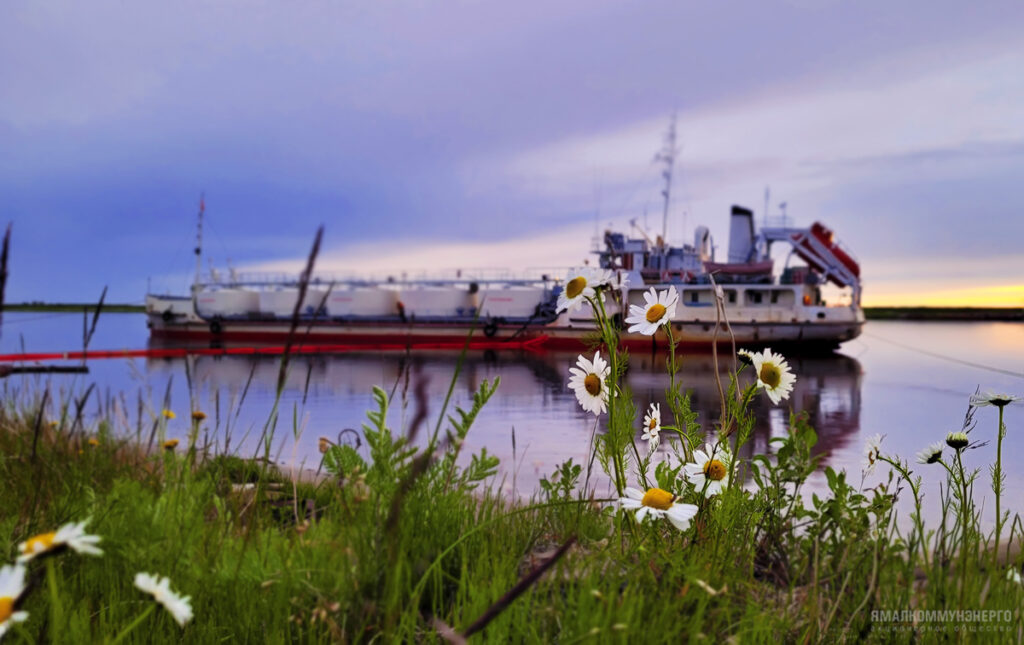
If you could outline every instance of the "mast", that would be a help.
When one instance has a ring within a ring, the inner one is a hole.
[[[199,204],[196,245],[194,252],[196,260],[196,268],[193,289],[193,295],[198,293],[201,280],[201,262],[202,240],[202,231],[203,217],[205,208],[204,193],[201,193]]]
[[[675,157],[678,151],[676,145],[677,136],[676,131],[676,113],[673,113],[669,128],[666,134],[663,146],[655,157],[655,161],[663,164],[662,176],[665,182],[665,186],[662,193],[664,199],[663,210],[663,229],[661,237],[663,246],[667,243],[667,225],[670,202],[671,188]]]

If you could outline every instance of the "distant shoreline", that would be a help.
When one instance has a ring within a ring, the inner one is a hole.
[[[85,310],[92,312],[96,307],[96,303],[48,303],[35,302],[31,303],[20,303],[4,304],[0,310],[6,312],[58,312],[79,313]],[[133,304],[104,303],[102,313],[145,313],[145,306]]]
[[[946,307],[864,307],[864,313],[868,320],[946,321],[999,321],[1024,322],[1024,308]],[[96,303],[15,303],[3,305],[2,311],[19,312],[58,312],[79,313],[85,310],[91,312],[95,309]],[[144,305],[117,303],[103,305],[103,313],[145,313]]]
[[[946,307],[864,307],[865,317],[869,320],[955,321],[1007,321],[1020,322],[1024,321],[1024,308]]]

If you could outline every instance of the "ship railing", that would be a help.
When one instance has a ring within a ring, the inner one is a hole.
[[[502,269],[481,269],[465,270],[453,269],[451,270],[368,274],[344,273],[316,273],[310,281],[310,286],[325,287],[331,285],[342,286],[419,285],[427,286],[500,284],[505,285],[550,285],[561,278],[564,270],[530,270],[515,272]],[[239,272],[229,276],[218,273],[200,281],[199,286],[204,289],[241,287],[250,288],[270,288],[293,287],[299,285],[299,276],[291,273],[271,272]]]

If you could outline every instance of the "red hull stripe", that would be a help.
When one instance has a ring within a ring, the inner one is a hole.
[[[114,359],[135,358],[178,358],[190,355],[281,355],[286,351],[284,346],[253,347],[140,349],[136,350],[107,350],[12,354],[0,355],[0,362],[27,362],[52,360]],[[460,351],[465,345],[465,341],[453,342],[446,342],[376,343],[322,344],[296,344],[291,347],[290,354],[331,354],[362,351],[452,350]],[[519,341],[505,342],[481,341],[471,341],[467,347],[472,350],[489,350],[502,349],[537,350],[548,340],[545,335]]]

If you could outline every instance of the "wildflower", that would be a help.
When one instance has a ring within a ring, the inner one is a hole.
[[[644,492],[628,486],[625,490],[625,497],[620,498],[619,503],[622,508],[636,510],[636,517],[639,522],[643,522],[648,516],[657,518],[664,517],[679,530],[685,530],[689,525],[691,520],[696,514],[698,509],[696,505],[679,503],[676,495],[659,488],[651,488]]]
[[[170,451],[174,450],[179,443],[179,439],[170,439],[163,442],[162,447],[166,450],[170,450]]]
[[[942,453],[945,445],[940,441],[930,445],[918,453],[917,454],[916,459],[917,463],[926,465],[936,463],[941,460]]]
[[[203,412],[199,410],[194,410],[191,414],[193,421],[200,422],[206,419],[207,415]]]
[[[882,435],[876,433],[866,439],[865,443],[863,467],[866,474],[871,474],[874,470],[880,455],[880,445],[883,439]]]
[[[570,369],[571,377],[567,386],[574,391],[579,402],[583,409],[598,415],[607,411],[608,391],[605,381],[609,374],[610,369],[607,362],[596,352],[592,363],[582,355],[578,356],[577,366]]]
[[[742,350],[740,353],[749,358],[754,368],[757,378],[756,387],[764,389],[772,403],[776,404],[789,397],[796,379],[785,359],[779,354],[775,354],[767,347],[763,352],[759,353]]]
[[[318,448],[320,453],[324,454],[328,452],[331,444],[330,440],[326,437],[319,437]]]
[[[946,443],[947,445],[955,450],[960,451],[967,447],[969,442],[968,436],[966,432],[951,432],[947,434]]]
[[[28,613],[24,611],[14,611],[20,597],[25,592],[25,582],[26,568],[20,564],[6,565],[0,568],[0,640],[9,628],[11,623],[18,622],[24,622],[28,617]]]
[[[1007,571],[1006,579],[1019,585],[1022,584],[1022,579],[1020,571],[1014,567],[1010,567]]]
[[[151,594],[157,602],[164,606],[178,624],[182,627],[193,618],[193,614],[189,596],[181,596],[172,591],[169,586],[170,582],[168,578],[163,578],[145,573],[137,573],[134,580],[134,585],[143,592]]]
[[[85,534],[85,526],[88,520],[82,522],[66,524],[54,532],[37,535],[20,544],[18,548],[21,554],[18,558],[18,562],[26,562],[40,555],[55,551],[66,546],[71,548],[78,553],[99,556],[103,555],[103,551],[95,546],[102,539],[98,536]]]
[[[652,447],[656,446],[659,441],[661,426],[661,421],[660,404],[651,403],[648,411],[644,418],[644,431],[641,437],[644,440],[650,441]]]
[[[707,497],[720,493],[729,483],[729,475],[731,464],[731,457],[727,449],[721,443],[713,447],[707,443],[704,450],[694,450],[694,463],[685,464],[685,468],[688,478],[698,490],[703,490]]]
[[[611,277],[610,272],[591,268],[584,268],[578,271],[571,271],[566,279],[564,288],[559,295],[557,303],[557,311],[572,310],[578,309],[585,299],[596,297],[598,288],[608,283]]]
[[[88,439],[87,444],[94,447],[100,445],[100,441],[96,438],[93,437]]]
[[[656,293],[653,287],[647,292],[643,294],[645,302],[645,306],[629,305],[630,316],[624,320],[629,325],[628,332],[638,332],[642,334],[651,336],[655,334],[661,326],[668,322],[674,317],[678,300],[678,294],[674,286],[670,286],[668,290]]]
[[[169,419],[175,419],[176,417],[175,413],[172,410],[168,409],[163,409],[161,414],[164,418]]]
[[[1020,397],[1001,393],[986,392],[983,394],[976,394],[971,396],[970,400],[970,404],[975,407],[994,406],[1000,409],[1012,403],[1024,400],[1024,397]]]

